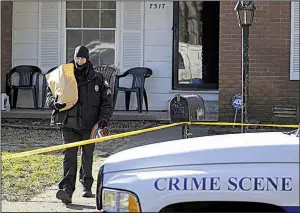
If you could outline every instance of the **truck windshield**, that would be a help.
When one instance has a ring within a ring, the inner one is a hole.
[[[284,134],[291,135],[295,135],[293,136],[299,137],[300,132],[300,128],[293,130],[289,132],[284,132]]]

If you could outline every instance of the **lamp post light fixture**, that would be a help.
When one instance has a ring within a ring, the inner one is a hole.
[[[248,44],[249,36],[249,28],[252,24],[254,15],[254,12],[256,8],[253,2],[251,1],[238,1],[234,9],[236,12],[237,17],[239,26],[242,28],[242,49],[243,47],[242,56],[242,103],[241,122],[244,123],[248,123],[248,113],[247,111],[249,83],[249,65],[248,52],[249,42]],[[248,128],[243,126],[241,126],[241,131],[243,134],[245,128],[247,133]]]
[[[253,21],[254,13],[254,11],[257,9],[252,1],[238,1],[234,9],[236,12],[237,17],[238,21],[240,27],[249,26],[251,26]]]

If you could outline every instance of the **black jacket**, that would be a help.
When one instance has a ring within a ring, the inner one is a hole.
[[[77,79],[78,89],[78,100],[74,107],[68,110],[60,112],[54,109],[53,106],[55,99],[52,94],[49,87],[47,87],[47,97],[46,104],[53,109],[51,117],[51,126],[55,125],[64,128],[68,128],[80,130],[86,130],[90,131],[93,127],[99,120],[103,119],[109,122],[112,115],[113,110],[112,105],[112,98],[111,91],[109,85],[106,80],[100,72],[94,71],[93,67],[89,62],[88,73],[84,80],[80,81],[80,83]]]

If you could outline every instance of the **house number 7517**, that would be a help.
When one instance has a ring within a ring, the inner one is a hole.
[[[165,5],[166,4],[150,4],[150,9],[164,9]]]

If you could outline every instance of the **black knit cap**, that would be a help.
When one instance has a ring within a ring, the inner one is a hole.
[[[77,47],[76,47],[74,55],[74,59],[75,57],[79,57],[86,58],[88,61],[89,57],[89,50],[84,46],[79,46]]]

